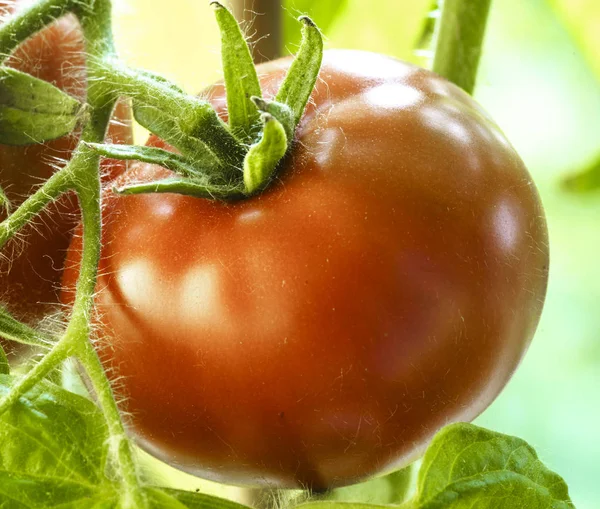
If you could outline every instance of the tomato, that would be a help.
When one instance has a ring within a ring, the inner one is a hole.
[[[547,285],[548,241],[543,209],[531,178],[518,155],[492,120],[468,95],[435,74],[388,57],[358,51],[328,51],[310,105],[297,131],[297,140],[273,184],[259,197],[228,203],[173,194],[110,196],[106,202],[103,248],[97,291],[97,347],[103,363],[115,379],[127,425],[142,447],[162,460],[199,476],[230,483],[323,489],[348,484],[403,466],[415,459],[438,429],[452,421],[469,421],[485,409],[507,383],[529,344],[538,323]],[[285,59],[258,67],[266,97],[272,97],[291,60]],[[76,237],[70,249],[65,274],[65,302],[71,301],[82,241]],[[117,182],[145,181],[169,175],[166,169],[141,164]],[[223,85],[216,85],[207,95],[224,115]]]
[[[78,207],[74,197],[66,197],[50,207],[33,225],[24,229],[16,242],[9,243],[0,256],[0,299],[17,317],[30,323],[36,323],[46,314],[56,309],[63,265],[72,230],[78,222]],[[85,100],[85,62],[82,35],[76,19],[70,15],[60,19],[21,45],[5,64],[50,82],[81,100]],[[77,142],[77,135],[73,134],[44,144],[25,146],[10,146],[0,145],[0,183],[13,205],[17,206],[59,167],[68,159]],[[117,109],[108,136],[115,142],[131,142],[131,129],[128,106],[122,102]],[[0,1],[0,16],[6,16],[30,2],[20,0]],[[105,165],[106,178],[114,177],[123,171],[125,164],[112,161]],[[0,211],[0,221],[7,217]]]

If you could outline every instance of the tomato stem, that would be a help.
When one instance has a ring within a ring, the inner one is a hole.
[[[99,403],[104,413],[110,436],[110,451],[118,470],[123,477],[123,483],[124,493],[122,493],[121,507],[134,509],[147,507],[147,501],[141,489],[136,464],[134,458],[132,445],[125,432],[117,405],[108,379],[96,352],[90,342],[86,341],[81,344],[82,348],[78,357],[84,366]]]
[[[67,167],[55,173],[33,194],[28,198],[9,216],[0,224],[0,248],[22,228],[44,209],[48,204],[73,187],[72,176],[68,168]]]
[[[10,391],[6,397],[0,401],[0,416],[13,405],[17,402],[19,398],[40,382],[57,366],[71,355],[72,346],[68,340],[64,338],[53,346],[53,348],[22,378],[15,384],[11,387]]]
[[[460,87],[471,95],[475,87],[477,72],[483,44],[485,31],[490,8],[491,0],[444,0],[433,65],[433,71],[446,78]]]
[[[9,57],[12,51],[22,42],[32,35],[51,23],[56,19],[72,9],[77,0],[40,0],[26,9],[18,13],[5,22],[0,29],[0,65]]]

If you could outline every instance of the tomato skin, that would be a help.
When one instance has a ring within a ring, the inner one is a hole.
[[[434,74],[387,57],[356,51],[327,51],[312,103],[297,131],[297,142],[273,185],[260,196],[230,204],[178,195],[109,196],[106,203],[104,239],[97,298],[98,353],[117,383],[131,431],[146,450],[170,464],[203,477],[230,483],[321,489],[353,483],[414,461],[438,429],[450,422],[473,419],[490,404],[511,377],[535,332],[545,296],[548,271],[548,231],[537,191],[523,163],[495,124],[468,95]],[[290,61],[286,59],[259,66],[266,97],[272,95]],[[65,274],[65,302],[71,301],[82,241],[77,236],[70,249]],[[120,179],[121,183],[167,176],[166,169],[140,164]],[[206,94],[219,109],[225,107],[220,84]]]
[[[50,206],[34,224],[23,229],[17,241],[9,243],[3,251],[0,261],[0,300],[20,319],[33,324],[56,309],[64,261],[73,230],[78,221],[78,206],[74,196],[69,196]],[[81,30],[75,17],[66,15],[19,46],[7,61],[7,65],[52,83],[80,100],[86,100],[84,47]],[[12,146],[0,145],[0,184],[15,207],[19,205],[46,179],[68,160],[78,141],[78,134],[73,134],[46,143],[26,146]],[[132,136],[129,106],[125,103],[118,104],[107,136],[115,143],[132,143]],[[7,16],[30,2],[26,0],[0,0],[0,17]],[[104,179],[114,178],[126,168],[123,162],[110,161],[103,165]],[[0,211],[0,221],[5,219],[6,215]],[[2,344],[11,350],[15,344]]]

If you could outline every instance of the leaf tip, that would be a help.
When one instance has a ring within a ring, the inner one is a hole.
[[[260,97],[256,96],[251,96],[250,99],[257,108],[258,110],[262,112],[266,112],[268,108],[268,104],[267,101]]]
[[[306,26],[313,28],[317,28],[316,24],[310,17],[306,15],[303,15],[298,18],[298,21],[302,23]]]

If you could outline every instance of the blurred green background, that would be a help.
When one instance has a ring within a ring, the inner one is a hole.
[[[562,183],[565,177],[591,169],[571,187],[581,187],[600,179],[593,167],[600,158],[600,2],[596,0],[494,0],[475,95],[496,120],[518,150],[537,182],[548,217],[551,245],[551,269],[548,296],[539,330],[521,367],[499,399],[478,419],[478,424],[524,438],[535,447],[543,461],[567,480],[577,509],[599,509],[600,505],[600,268],[597,255],[600,244],[600,188],[577,193],[567,191]],[[164,0],[115,0],[116,35],[120,52],[132,64],[155,70],[178,82],[190,92],[196,92],[220,77],[219,37],[208,0],[171,0],[166,8]],[[296,15],[308,11],[324,29],[328,47],[360,48],[385,53],[426,66],[429,62],[426,53],[414,50],[424,30],[424,20],[432,6],[431,0],[336,0],[288,0],[284,2],[284,39],[288,50],[293,51],[297,43]],[[159,474],[173,484],[188,488],[202,485],[202,489],[239,498],[242,492],[198,481],[161,466]]]

